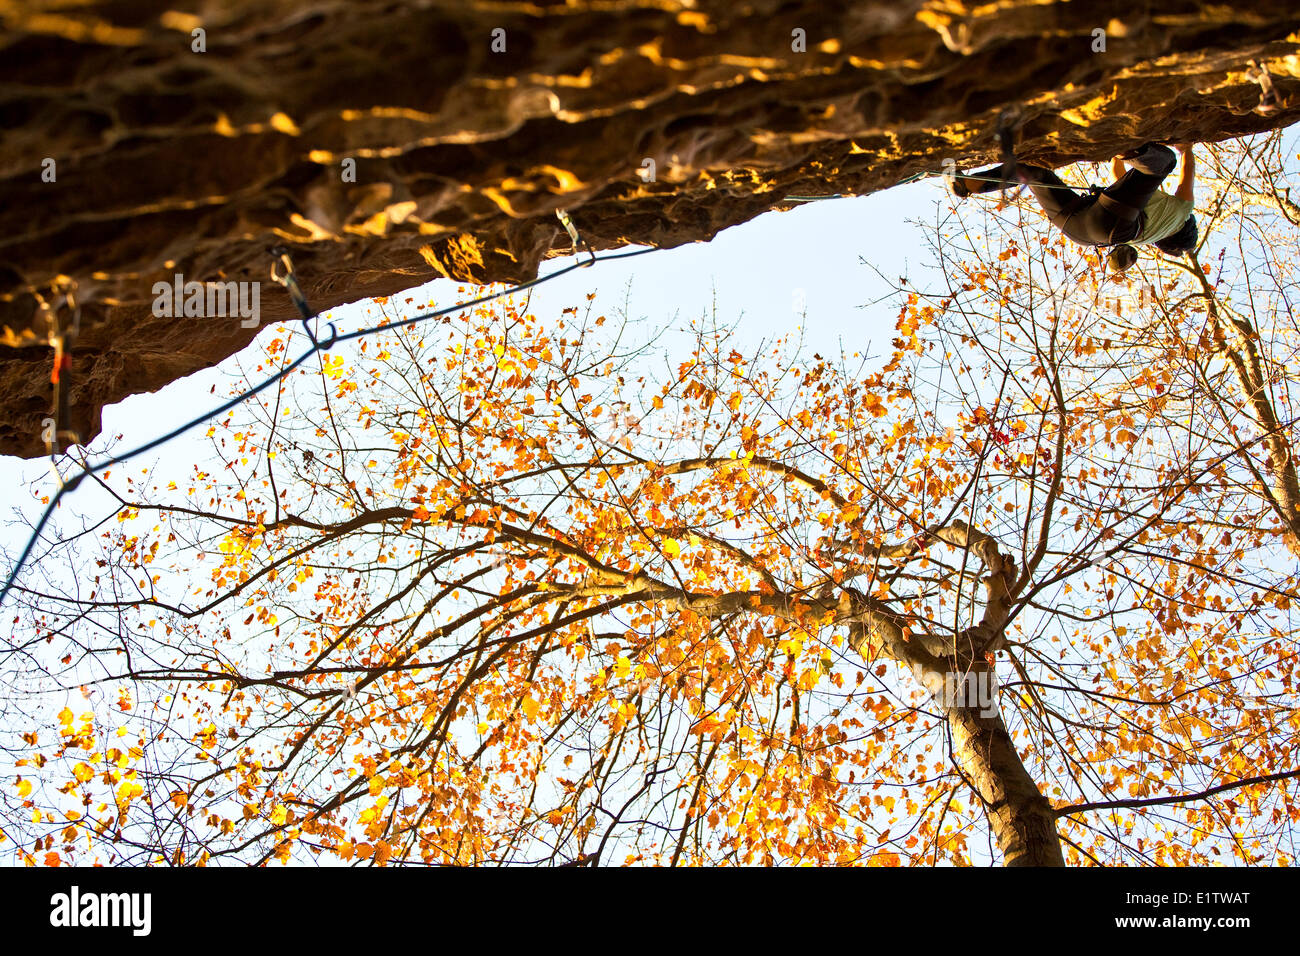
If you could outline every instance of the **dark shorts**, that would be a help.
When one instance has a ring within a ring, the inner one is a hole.
[[[1079,244],[1095,246],[1108,246],[1129,242],[1141,234],[1145,221],[1145,215],[1139,211],[1136,218],[1126,210],[1118,210],[1104,206],[1100,193],[1083,195],[1077,203],[1049,217],[1067,237]]]

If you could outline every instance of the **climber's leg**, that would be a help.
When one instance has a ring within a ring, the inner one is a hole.
[[[1080,195],[1049,169],[1018,162],[1010,180],[1005,180],[1005,167],[1001,165],[964,175],[958,174],[954,180],[954,190],[959,197],[992,192],[1027,184],[1050,217],[1079,202]]]
[[[1037,166],[1021,164],[1016,169],[1016,177],[1028,186],[1050,221],[1068,234],[1067,224],[1071,217],[1088,203],[1089,198],[1072,188],[1051,170]]]
[[[1010,186],[1027,185],[1051,222],[1076,242],[1094,244],[1107,241],[1109,229],[1103,233],[1086,221],[1080,222],[1080,214],[1093,205],[1092,197],[1082,194],[1067,184],[1050,169],[1018,162],[1011,181],[1003,183],[1004,169],[1002,165],[972,173],[968,176],[956,175],[953,186],[957,196],[994,192]],[[1086,229],[1079,229],[1080,225],[1089,225]]]
[[[957,174],[952,181],[952,188],[955,195],[959,198],[965,198],[971,195],[996,191],[1002,188],[1000,184],[1002,167],[998,166],[989,170],[977,171],[967,175]]]
[[[1129,163],[1130,168],[1114,183],[1102,192],[1106,196],[1115,204],[1122,205],[1140,211],[1177,164],[1177,158],[1173,150],[1166,146],[1156,143],[1147,143],[1138,150],[1120,156]]]
[[[1066,230],[1071,239],[1082,244],[1098,246],[1108,246],[1130,241],[1141,232],[1139,211],[1126,206],[1113,204],[1103,192],[1092,200],[1071,219]]]

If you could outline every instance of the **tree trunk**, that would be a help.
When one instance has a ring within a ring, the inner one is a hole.
[[[983,648],[992,643],[986,635],[977,650],[948,657],[953,645],[926,635],[906,637],[900,616],[866,594],[857,593],[843,598],[846,603],[852,598],[856,600],[858,624],[850,635],[850,645],[869,662],[885,655],[912,669],[913,674],[933,693],[943,693],[946,699],[941,699],[953,735],[955,760],[981,798],[1006,866],[1065,866],[1054,811],[1027,771],[1006,728],[992,693],[994,673],[982,656]],[[983,696],[983,703],[971,699],[970,687],[984,682],[990,693]],[[964,630],[955,644],[964,650],[979,628]],[[1006,602],[994,602],[994,610],[1002,612]],[[953,678],[959,678],[957,693],[952,696]],[[1008,565],[1004,570],[1009,577],[1015,570]]]
[[[978,707],[954,706],[947,710],[957,761],[985,802],[987,815],[1007,866],[1065,866],[1053,810],[1028,773],[997,710],[990,716],[982,716]]]

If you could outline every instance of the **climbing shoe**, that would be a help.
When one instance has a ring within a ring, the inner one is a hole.
[[[1130,160],[1136,158],[1144,152],[1149,147],[1156,144],[1149,142],[1141,146],[1118,154],[1117,158],[1124,160]]]

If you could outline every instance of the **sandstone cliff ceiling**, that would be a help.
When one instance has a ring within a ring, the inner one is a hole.
[[[1286,125],[1300,118],[1300,32],[1287,4],[1244,0],[1228,3],[1005,0],[977,4],[951,0],[574,0],[568,2],[213,0],[199,3],[0,0],[0,454],[41,455],[41,420],[49,414],[51,348],[33,293],[47,293],[60,275],[75,279],[83,316],[71,374],[72,425],[87,439],[98,432],[101,407],[221,361],[257,334],[234,318],[158,318],[151,313],[155,281],[265,281],[274,245],[289,246],[309,300],[320,310],[447,276],[475,282],[532,278],[543,258],[570,250],[553,210],[566,207],[596,250],[632,243],[671,246],[704,239],[777,206],[788,193],[867,194],[954,157],[965,163],[993,156],[992,121],[1005,106],[1021,109],[1023,156],[1047,164],[1103,159],[1146,140],[1212,140]],[[1247,72],[1256,58],[1273,76],[1282,108],[1257,114],[1260,88]],[[288,298],[268,283],[261,300],[263,324],[294,317]],[[655,161],[655,181],[643,180],[646,158]]]

